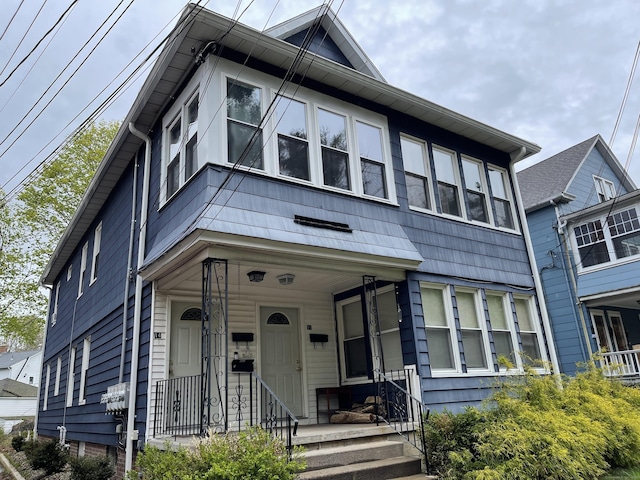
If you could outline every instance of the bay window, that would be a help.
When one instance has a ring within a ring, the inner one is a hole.
[[[264,168],[262,130],[260,126],[262,121],[262,89],[237,80],[227,79],[227,128],[228,162],[234,164],[239,164],[243,166],[263,170]]]
[[[166,135],[166,168],[165,181],[166,187],[165,194],[166,198],[171,197],[198,169],[197,147],[198,139],[197,133],[198,124],[199,96],[196,92],[183,104],[179,104],[178,110],[171,122],[165,127]]]

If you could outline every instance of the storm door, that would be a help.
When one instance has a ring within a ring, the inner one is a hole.
[[[295,416],[303,416],[302,397],[302,370],[300,350],[298,310],[293,308],[267,307],[260,307],[261,339],[261,376],[277,396]]]

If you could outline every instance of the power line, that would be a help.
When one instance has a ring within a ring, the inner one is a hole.
[[[3,39],[10,26],[18,13],[24,2],[24,0],[22,0],[16,9],[16,10],[7,24],[7,25],[0,36],[0,41]]]
[[[32,49],[16,66],[2,82],[0,82],[0,87],[4,86],[11,77],[19,68],[35,51],[44,40],[62,21],[70,10],[74,7],[78,0],[73,0],[69,7],[66,9],[56,22],[41,38]]]

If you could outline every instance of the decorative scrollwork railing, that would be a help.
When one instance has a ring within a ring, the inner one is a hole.
[[[382,414],[377,417],[386,423],[424,455],[425,465],[429,472],[429,466],[424,431],[424,423],[429,417],[429,408],[418,398],[412,393],[410,377],[412,370],[407,370],[385,373],[375,369],[374,374],[378,388],[378,394],[382,403]],[[404,383],[405,387],[401,386],[399,382]]]
[[[193,435],[199,435],[201,426],[201,375],[195,375],[188,377],[181,377],[158,381],[156,387],[155,418],[153,432],[154,437],[162,435],[180,436]]]

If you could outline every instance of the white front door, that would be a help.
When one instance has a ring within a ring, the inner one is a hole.
[[[261,371],[262,377],[279,399],[283,401],[292,413],[297,416],[302,416],[303,412],[302,403],[302,368],[300,352],[298,309],[292,308],[267,307],[260,307],[261,336]]]
[[[192,376],[201,374],[201,369],[200,365],[201,359],[201,308],[190,303],[182,302],[173,302],[171,305],[171,329],[170,346],[169,377],[171,378]]]

